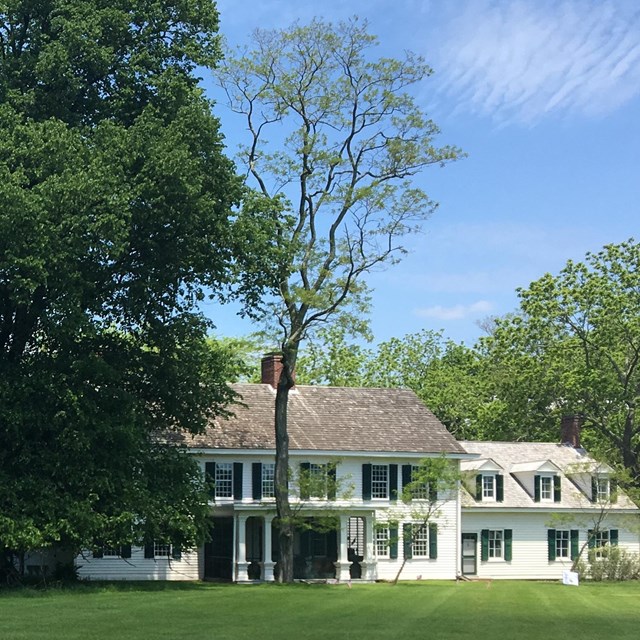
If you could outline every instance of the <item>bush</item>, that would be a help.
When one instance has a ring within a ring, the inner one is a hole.
[[[640,578],[640,556],[615,546],[608,546],[601,549],[591,549],[588,554],[589,562],[588,569],[585,564],[580,560],[581,567],[580,574],[594,581],[619,581],[636,580]]]

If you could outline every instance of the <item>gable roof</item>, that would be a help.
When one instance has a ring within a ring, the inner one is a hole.
[[[504,469],[504,501],[499,503],[478,501],[466,490],[462,492],[462,506],[492,509],[519,508],[553,509],[564,508],[577,509],[600,508],[597,504],[591,503],[589,499],[568,477],[573,469],[587,467],[592,464],[596,465],[595,461],[582,449],[563,444],[551,443],[461,441],[460,444],[470,453],[477,453],[483,458],[491,458]],[[535,467],[543,467],[546,471],[550,471],[548,461],[561,471],[561,503],[535,502],[533,495],[528,492],[514,475],[524,470],[533,471]],[[638,509],[624,494],[620,494],[614,508],[619,509]]]
[[[300,385],[290,391],[288,409],[289,451],[304,450],[347,452],[441,453],[466,454],[463,448],[412,391],[403,389],[329,387]],[[210,422],[203,434],[191,437],[184,436],[186,445],[192,448],[213,449],[275,449],[274,422],[275,390],[268,384],[235,384],[231,387],[239,394],[242,404],[229,407],[234,415],[229,418],[217,418]]]

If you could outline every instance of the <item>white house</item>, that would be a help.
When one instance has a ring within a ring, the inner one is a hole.
[[[609,482],[607,469],[595,464],[578,445],[578,422],[566,422],[564,444],[457,442],[414,393],[409,390],[296,386],[290,393],[288,419],[294,509],[300,517],[312,520],[328,512],[340,518],[338,530],[301,529],[295,535],[294,578],[305,579],[371,580],[392,579],[406,556],[403,579],[453,579],[460,575],[484,578],[559,578],[598,521],[592,543],[621,545],[640,553],[640,539],[629,528],[626,518],[640,511]],[[199,549],[185,552],[159,542],[142,548],[105,549],[78,557],[79,576],[94,579],[132,579],[272,581],[277,570],[277,536],[274,530],[274,438],[273,415],[279,360],[274,356],[263,360],[262,384],[234,384],[243,404],[233,407],[234,416],[212,422],[203,434],[185,441],[213,483],[211,540]],[[466,475],[459,489],[440,492],[436,518],[406,545],[402,533],[415,524],[415,512],[398,498],[416,466],[425,458],[443,456]],[[317,479],[311,496],[295,485],[298,474]]]

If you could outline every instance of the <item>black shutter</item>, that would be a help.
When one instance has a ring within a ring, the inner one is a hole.
[[[103,558],[103,546],[102,544],[93,549],[93,550],[92,554],[95,559]]]
[[[570,550],[571,556],[571,560],[577,560],[579,553],[579,530],[571,530],[570,532],[571,552]]]
[[[237,462],[233,464],[233,494],[234,500],[240,501],[243,497],[243,463]]]
[[[483,491],[482,474],[478,474],[477,476],[476,474],[476,500],[478,501],[482,501]]]
[[[592,475],[591,482],[591,486],[592,494],[591,501],[593,502],[597,502],[598,493],[597,488],[597,479],[593,476]]]
[[[554,502],[561,502],[561,480],[560,476],[554,476],[553,478],[554,490]]]
[[[541,476],[539,475],[535,475],[534,478],[534,501],[536,502],[540,502],[541,498]]]
[[[437,502],[438,498],[437,483],[434,478],[433,482],[429,483],[428,488],[429,502],[433,503]]]
[[[262,463],[258,462],[254,462],[252,465],[252,496],[253,500],[260,501],[262,498]]]
[[[327,496],[328,500],[335,500],[336,498],[337,487],[336,470],[336,463],[329,463],[327,466]]]
[[[504,557],[505,561],[512,561],[512,529],[504,529]]]
[[[362,496],[363,500],[371,500],[372,486],[372,464],[362,464]]]
[[[127,559],[131,558],[131,545],[122,545],[120,549],[120,556],[123,558]]]
[[[396,501],[398,497],[398,464],[389,464],[389,500]]]
[[[398,559],[398,527],[389,527],[389,555],[390,559]]]
[[[408,465],[404,464],[406,465],[402,465],[401,476],[403,494],[405,489],[412,481],[412,465]]]
[[[145,544],[144,551],[144,558],[147,559],[153,559],[155,556],[154,542],[150,542],[150,543]]]
[[[310,486],[310,463],[306,462],[300,464],[299,484],[300,498],[302,500],[308,500],[310,497],[309,484]]]
[[[437,526],[434,522],[429,525],[429,559],[437,559]]]
[[[404,558],[408,559],[412,558],[412,523],[403,523],[403,538],[404,554]]]
[[[588,548],[590,549],[594,549],[596,545],[595,539],[595,535],[594,530],[588,530],[587,535],[588,533]]]
[[[178,545],[172,545],[172,558],[175,560],[181,560],[182,555],[182,551],[180,546]]]
[[[481,532],[481,561],[488,561],[488,550],[489,534],[489,530],[483,529]]]
[[[609,487],[610,503],[617,503],[618,493],[618,484],[616,479],[609,479]]]
[[[498,474],[495,478],[496,484],[496,502],[504,502],[504,476]]]
[[[556,529],[548,529],[548,561],[556,561]]]
[[[215,469],[216,465],[215,462],[205,462],[205,480],[209,485],[208,489],[209,495],[213,500],[215,497]]]

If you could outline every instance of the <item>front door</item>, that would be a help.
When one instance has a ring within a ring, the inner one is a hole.
[[[475,575],[477,572],[477,533],[462,533],[462,575]]]
[[[205,544],[204,553],[205,558],[204,567],[204,578],[214,580],[232,580],[232,564],[234,532],[234,522],[232,517],[217,517],[212,519],[211,540]]]

